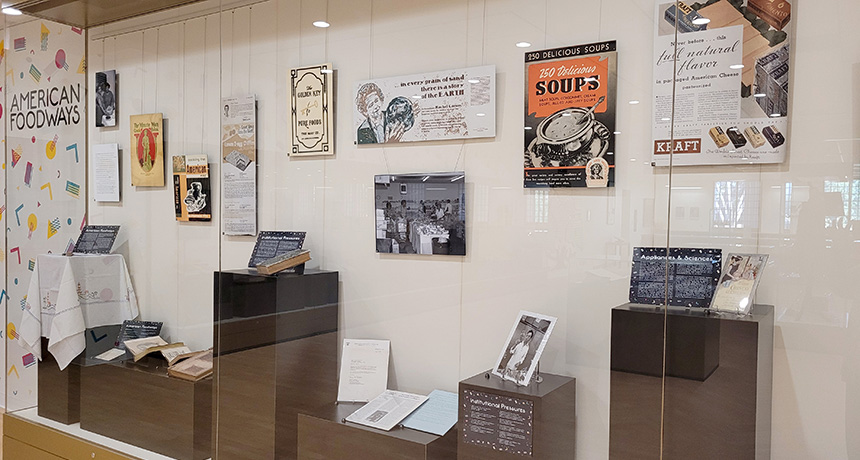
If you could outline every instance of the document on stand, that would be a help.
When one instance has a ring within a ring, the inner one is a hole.
[[[440,436],[444,436],[457,422],[458,418],[458,394],[440,390],[435,390],[428,396],[428,400],[404,420],[402,424],[404,427],[433,434]]]
[[[387,387],[390,344],[389,340],[374,340],[344,339],[338,391],[338,401],[351,402],[367,402],[384,392]]]
[[[347,417],[346,421],[352,422],[387,431],[390,430],[427,400],[427,396],[418,395],[390,390],[386,391]]]

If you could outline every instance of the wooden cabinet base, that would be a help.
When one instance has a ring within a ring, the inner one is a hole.
[[[342,459],[359,460],[456,460],[456,427],[451,429],[444,437],[404,428],[396,428],[387,432],[341,421],[364,404],[357,403],[332,403],[310,415],[300,414],[298,418],[298,459],[303,460]]]

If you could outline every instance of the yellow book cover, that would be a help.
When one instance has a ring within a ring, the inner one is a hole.
[[[130,142],[132,186],[164,186],[163,127],[162,113],[136,115],[130,116],[131,137]]]

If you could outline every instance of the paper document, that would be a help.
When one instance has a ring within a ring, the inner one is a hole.
[[[402,423],[403,427],[443,436],[457,423],[458,417],[458,394],[439,390],[435,390],[428,396],[428,400],[404,420]]]
[[[118,144],[113,144],[97,144],[93,146],[92,179],[94,201],[99,202],[120,202],[120,183],[119,160]],[[67,192],[71,188],[73,192],[78,185],[67,181]]]
[[[427,400],[427,396],[418,395],[390,390],[387,390],[346,418],[347,421],[356,423],[387,431],[390,430]]]
[[[106,361],[110,361],[120,356],[125,354],[125,349],[113,348],[109,350],[96,356],[95,355],[95,359]]]
[[[345,339],[339,376],[338,401],[351,402],[367,402],[384,392],[387,387],[390,344],[389,340],[371,340]]]

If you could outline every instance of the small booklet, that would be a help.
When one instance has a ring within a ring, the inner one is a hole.
[[[161,351],[166,359],[168,354],[163,351],[177,348],[183,348],[184,350],[191,351],[181,342],[169,344],[159,336],[156,336],[124,341],[124,344],[127,350],[133,354],[135,363],[150,353]]]
[[[389,431],[424,403],[429,398],[425,396],[390,390],[386,391],[347,417],[347,421],[383,430]]]
[[[204,351],[191,353],[191,356],[185,357],[180,356],[175,361],[182,360],[176,364],[172,365],[168,368],[168,376],[190,381],[198,381],[212,374],[213,372],[213,352],[211,348]]]
[[[262,274],[272,274],[295,267],[308,261],[311,259],[309,250],[305,249],[296,249],[267,260],[257,265],[257,271]]]

